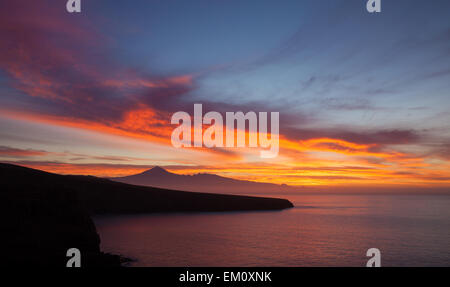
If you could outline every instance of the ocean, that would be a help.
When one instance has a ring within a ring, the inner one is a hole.
[[[295,204],[295,208],[279,211],[237,212],[135,215],[131,216],[103,216],[94,218],[101,240],[102,251],[118,254],[134,259],[129,265],[134,266],[179,266],[183,267],[206,266],[286,266],[290,267],[313,266],[365,266],[368,259],[365,252],[370,248],[378,248],[381,253],[381,266],[450,266],[450,195],[400,194],[344,194],[334,195],[328,194],[270,195],[265,196],[286,198]]]

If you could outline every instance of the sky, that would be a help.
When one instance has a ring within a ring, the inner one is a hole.
[[[369,14],[364,0],[285,1],[199,0],[187,1],[137,0],[132,2],[105,0],[82,0],[82,13],[67,13],[66,1],[18,0],[0,2],[0,161],[66,174],[87,174],[99,176],[122,176],[141,172],[157,164],[182,175],[205,172],[241,179],[296,185],[414,186],[439,187],[450,186],[450,2],[443,0],[430,1],[382,0],[382,12]],[[194,103],[202,103],[204,111],[231,112],[280,112],[280,153],[273,159],[261,158],[256,148],[173,148],[169,137],[176,126],[170,124],[171,116],[178,111],[185,111],[192,115]]]

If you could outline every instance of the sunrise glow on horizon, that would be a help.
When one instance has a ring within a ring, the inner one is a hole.
[[[268,1],[259,1],[257,10],[250,2],[234,1],[167,1],[138,1],[123,14],[121,4],[104,1],[85,1],[81,15],[64,14],[52,1],[32,2],[20,0],[9,3],[7,9],[0,5],[0,161],[62,174],[77,174],[112,177],[136,174],[155,166],[161,166],[172,172],[181,174],[212,173],[232,178],[297,186],[340,185],[448,187],[450,182],[450,18],[444,16],[450,9],[449,1],[438,1],[432,8],[424,1],[409,1],[407,8],[398,1],[386,1],[381,15],[369,15],[359,1],[287,1],[284,6]],[[261,148],[174,148],[171,143],[171,115],[180,110],[192,115],[194,103],[202,103],[204,112],[279,112],[280,120],[279,154],[274,158],[260,158]]]

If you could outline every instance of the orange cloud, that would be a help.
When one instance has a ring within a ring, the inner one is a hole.
[[[13,148],[5,146],[0,146],[0,156],[5,157],[23,157],[40,156],[44,156],[48,154],[47,152],[38,150],[28,149],[23,149]]]

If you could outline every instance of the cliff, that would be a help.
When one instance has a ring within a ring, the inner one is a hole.
[[[288,200],[280,199],[186,192],[131,185],[89,176],[69,176],[59,175],[8,164],[0,164],[0,181],[2,185],[0,193],[1,216],[2,240],[6,250],[3,264],[49,265],[65,266],[67,249],[75,247],[82,251],[82,266],[120,266],[121,257],[102,253],[99,248],[100,240],[90,215],[97,214],[114,214],[168,212],[240,211],[249,210],[279,210],[293,206]]]

